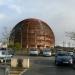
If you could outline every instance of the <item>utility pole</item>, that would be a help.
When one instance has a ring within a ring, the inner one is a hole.
[[[65,44],[64,40],[63,43],[63,49],[64,51]]]
[[[63,40],[63,47],[65,47],[65,42]]]
[[[68,44],[69,48],[71,45],[70,41]]]

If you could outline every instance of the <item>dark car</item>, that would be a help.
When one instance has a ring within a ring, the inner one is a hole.
[[[73,68],[75,68],[75,52],[74,52],[72,57],[73,59]]]
[[[70,56],[68,52],[62,51],[58,52],[57,52],[55,56],[55,63],[56,65],[63,64],[68,64],[72,65],[73,64],[73,60],[71,56]]]

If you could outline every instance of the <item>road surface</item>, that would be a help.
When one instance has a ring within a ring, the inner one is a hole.
[[[75,69],[74,69],[70,66],[69,65],[57,66],[54,64],[54,57],[30,57],[30,59],[31,67],[24,73],[22,74],[25,75],[75,75]]]

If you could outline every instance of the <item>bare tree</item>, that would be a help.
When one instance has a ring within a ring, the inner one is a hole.
[[[9,42],[9,39],[11,31],[11,27],[3,27],[3,32],[1,33],[2,37],[1,39],[4,44],[5,42],[8,46]]]
[[[66,36],[70,38],[71,40],[75,40],[75,32],[66,32]]]

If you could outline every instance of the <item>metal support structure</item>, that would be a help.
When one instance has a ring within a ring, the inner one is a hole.
[[[55,44],[55,40],[54,35],[52,31],[46,23],[38,19],[27,19],[25,22],[25,20],[21,22],[18,24],[17,23],[17,27],[16,25],[12,31],[13,32],[11,33],[16,33],[15,38],[15,43],[18,42],[22,44],[20,45],[22,49],[23,47],[26,48],[36,47],[36,49],[38,45],[40,49],[41,48],[44,48],[46,46],[51,46],[53,44],[54,45]],[[48,42],[50,41],[46,39],[49,39],[47,38],[52,39],[49,37],[50,36],[52,35],[53,37],[51,38],[53,38],[52,41],[53,39],[52,43],[50,42]],[[15,29],[17,30],[14,32],[13,31]],[[13,36],[12,34],[11,36]],[[48,35],[50,35],[48,36],[47,35]]]
[[[27,32],[27,49],[28,47],[28,33],[29,25],[28,23]]]
[[[21,50],[22,48],[22,27],[21,29]]]

